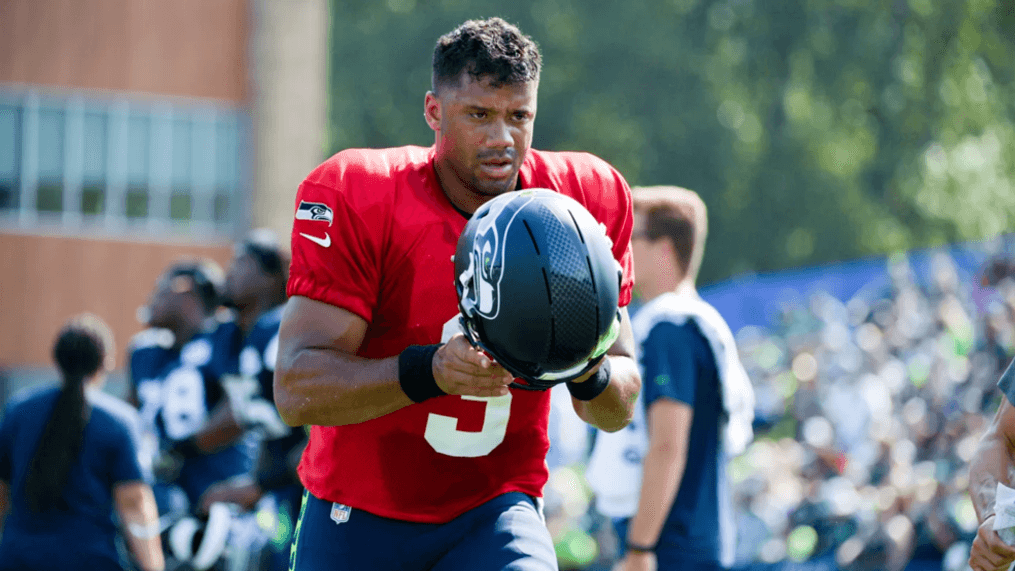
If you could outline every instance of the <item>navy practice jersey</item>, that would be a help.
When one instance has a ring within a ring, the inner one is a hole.
[[[113,489],[118,483],[143,480],[149,468],[140,463],[137,446],[141,421],[132,406],[95,389],[86,392],[91,408],[78,458],[72,468],[67,486],[62,496],[65,504],[62,508],[42,513],[31,512],[25,498],[24,487],[37,446],[60,392],[60,388],[46,388],[15,399],[8,405],[0,429],[0,479],[9,483],[11,503],[0,542],[0,569],[121,569],[120,560],[115,543],[117,532],[114,513]]]
[[[1010,404],[1015,404],[1015,367],[1015,361],[1014,361],[1008,365],[998,382],[998,386],[1008,400]]]
[[[221,380],[224,376],[238,371],[239,353],[242,343],[240,330],[233,321],[221,323],[212,331],[198,335],[182,347],[178,358],[167,365],[161,375],[161,402],[155,421],[162,449],[167,449],[176,443],[194,435],[203,428],[211,414],[225,396]],[[175,483],[185,492],[193,506],[209,486],[225,479],[251,472],[257,445],[256,439],[244,436],[239,442],[219,452],[186,459]]]
[[[693,418],[688,440],[687,462],[677,495],[659,538],[659,546],[678,548],[690,560],[704,562],[718,562],[722,552],[720,527],[729,521],[731,507],[728,501],[724,452],[721,444],[723,403],[720,393],[720,383],[713,354],[707,340],[692,320],[680,325],[669,322],[661,322],[653,327],[642,347],[641,358],[643,369],[642,391],[646,410],[659,398],[669,398],[693,407]]]
[[[269,490],[300,483],[291,462],[305,440],[306,434],[302,429],[292,429],[281,420],[274,403],[273,384],[278,347],[278,333],[284,306],[277,306],[260,317],[247,337],[239,359],[239,377],[231,379],[232,388],[227,384],[234,412],[248,426],[254,426],[263,431],[265,437],[257,472],[257,480],[263,489]]]
[[[128,383],[137,400],[137,404],[142,421],[146,428],[154,433],[155,420],[162,403],[162,377],[167,366],[181,355],[179,349],[174,347],[174,338],[171,332],[163,329],[149,328],[135,335],[128,344]]]

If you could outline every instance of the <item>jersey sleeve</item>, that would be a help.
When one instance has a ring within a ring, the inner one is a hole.
[[[292,260],[287,291],[289,296],[303,296],[347,310],[370,322],[377,302],[380,276],[379,266],[382,255],[377,229],[371,226],[347,194],[356,190],[342,187],[348,183],[340,176],[335,183],[339,188],[331,188],[316,182],[306,181],[300,186],[296,199],[296,212],[291,239]]]
[[[257,346],[261,367],[257,375],[261,394],[261,398],[274,405],[273,385],[278,349],[278,326],[269,331],[268,341],[262,346]]]
[[[117,429],[111,432],[110,436],[111,442],[111,460],[109,468],[112,482],[139,481],[150,481],[150,466],[147,471],[142,465],[139,451],[140,439],[139,424],[133,427],[127,418],[118,418],[116,422]]]
[[[694,349],[700,341],[688,326],[681,326],[668,322],[656,324],[642,346],[643,388],[646,408],[659,398],[669,398],[693,407],[699,370],[695,357]]]
[[[3,418],[0,421],[0,480],[10,483],[13,469],[12,462],[14,435],[12,407],[7,405]]]
[[[619,297],[619,304],[622,308],[630,303],[635,279],[631,241],[634,223],[632,190],[623,176],[614,168],[603,160],[591,155],[584,155],[591,164],[579,163],[578,168],[583,190],[586,195],[585,205],[592,215],[605,225],[606,232],[613,244],[612,253],[621,266],[623,274]]]
[[[630,187],[624,178],[611,166],[617,210],[612,218],[612,224],[607,227],[608,234],[613,242],[613,254],[620,264],[623,271],[623,275],[619,298],[619,305],[623,307],[629,304],[631,300],[635,279],[631,238],[633,230],[633,201]]]

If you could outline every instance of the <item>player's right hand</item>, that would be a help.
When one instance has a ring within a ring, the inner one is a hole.
[[[993,528],[994,520],[994,514],[984,520],[980,525],[970,551],[969,565],[973,571],[1006,571],[1015,559],[1015,548],[1004,543]]]
[[[509,393],[508,385],[513,381],[513,376],[482,351],[472,346],[462,334],[455,334],[434,355],[432,368],[437,385],[446,393],[482,397],[501,396]]]

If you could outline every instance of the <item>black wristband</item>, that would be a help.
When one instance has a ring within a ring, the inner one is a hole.
[[[433,372],[433,356],[442,345],[436,344],[423,346],[411,345],[401,352],[398,359],[398,368],[399,384],[407,396],[415,403],[419,403],[431,398],[447,394],[437,385]]]
[[[194,437],[192,436],[180,441],[179,441],[172,446],[172,451],[187,459],[203,455],[203,453],[198,446]]]
[[[604,392],[610,383],[611,369],[610,361],[608,357],[604,357],[602,363],[599,367],[595,375],[581,383],[577,383],[570,381],[566,383],[568,389],[571,395],[575,398],[582,401],[588,401],[592,400]]]
[[[643,553],[651,553],[655,552],[656,546],[648,546],[635,543],[628,540],[625,544],[625,549],[630,552]]]

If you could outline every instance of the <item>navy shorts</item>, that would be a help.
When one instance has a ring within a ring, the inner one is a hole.
[[[313,571],[329,569],[387,571],[554,571],[558,569],[552,541],[535,500],[523,493],[508,493],[497,497],[444,524],[414,523],[380,517],[361,510],[319,499],[305,492],[290,557],[290,571]]]

